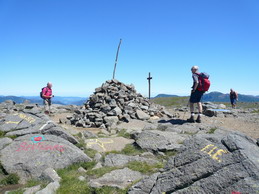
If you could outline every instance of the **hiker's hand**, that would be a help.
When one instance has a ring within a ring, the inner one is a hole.
[[[194,93],[195,91],[196,90],[192,90],[191,93]]]

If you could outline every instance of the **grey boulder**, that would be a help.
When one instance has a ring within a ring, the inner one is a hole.
[[[149,151],[162,151],[177,150],[181,145],[185,139],[186,137],[185,135],[174,133],[176,132],[167,132],[155,130],[151,130],[153,131],[144,131],[138,134],[134,137],[135,140],[137,145],[141,147],[143,149],[145,149]]]
[[[140,172],[130,170],[129,168],[123,168],[125,169],[120,169],[112,171],[113,172],[108,173],[101,177],[97,179],[94,179],[90,181],[90,186],[92,187],[99,188],[103,186],[118,187],[116,188],[124,189],[126,188],[135,181],[140,179],[143,178],[143,177]]]
[[[158,161],[153,159],[146,158],[138,156],[129,156],[121,154],[110,154],[105,157],[104,166],[115,167],[121,167],[125,165],[130,162],[137,161],[141,162],[145,162],[152,165],[158,163]]]
[[[147,187],[150,188],[149,184],[139,183],[138,192],[134,193],[149,193],[153,194],[170,193],[200,193],[204,194],[211,193],[221,193],[225,194],[234,193],[254,193],[258,192],[259,184],[259,148],[254,140],[238,132],[229,132],[226,134],[221,134],[199,135],[184,141],[183,146],[178,150],[178,154],[169,159],[165,168],[158,176],[151,190],[143,189]],[[133,186],[129,191],[136,191]],[[155,180],[150,177],[149,181]]]
[[[146,113],[140,110],[137,110],[136,113],[137,118],[141,120],[146,120],[150,119],[150,116]]]
[[[57,136],[49,135],[35,134],[37,135],[27,135],[16,138],[13,142],[0,151],[0,160],[3,167],[8,173],[16,173],[20,176],[23,181],[33,178],[39,178],[44,170],[48,168],[59,169],[64,168],[74,163],[81,162],[87,162],[91,160],[85,153],[71,143]]]

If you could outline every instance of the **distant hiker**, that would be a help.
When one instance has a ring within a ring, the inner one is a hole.
[[[238,93],[232,89],[230,89],[230,99],[232,107],[232,108],[236,108],[236,104],[238,100]]]
[[[41,97],[43,98],[43,102],[44,106],[45,114],[49,114],[51,111],[51,100],[53,96],[54,98],[54,95],[52,95],[52,83],[50,82],[48,82],[46,87],[42,88]]]
[[[198,107],[198,116],[196,120],[196,122],[201,123],[202,109],[202,105],[201,100],[204,93],[208,90],[210,86],[209,75],[205,73],[199,73],[198,69],[200,68],[197,66],[193,66],[191,69],[192,73],[193,83],[191,94],[189,102],[190,103],[190,107],[191,117],[186,121],[191,122],[195,122],[194,117],[194,103],[197,103]]]

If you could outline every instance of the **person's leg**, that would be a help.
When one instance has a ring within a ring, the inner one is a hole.
[[[48,103],[47,99],[44,99],[43,103],[44,101],[44,113],[47,114],[48,114]]]
[[[199,113],[202,113],[203,112],[202,103],[200,101],[198,104],[198,109]]]
[[[48,110],[50,114],[51,112],[51,103],[49,99],[48,101]]]
[[[201,117],[203,109],[202,107],[202,103],[200,102],[197,103],[198,107],[198,116],[196,122],[201,123]]]
[[[190,109],[191,115],[189,119],[186,120],[189,122],[194,122],[194,103],[191,103],[190,101]]]

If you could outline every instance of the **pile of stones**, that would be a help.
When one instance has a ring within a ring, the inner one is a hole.
[[[158,117],[160,118],[165,116],[170,118],[173,116],[165,110],[162,106],[151,103],[148,99],[144,97],[136,91],[134,85],[127,85],[114,79],[106,81],[101,87],[95,89],[94,94],[90,96],[88,101],[85,104],[85,106],[78,110],[76,110],[73,116],[69,117],[70,123],[79,127],[98,127],[108,129],[116,125],[120,121],[124,122],[128,122],[132,119],[144,120],[148,120],[152,117]]]

